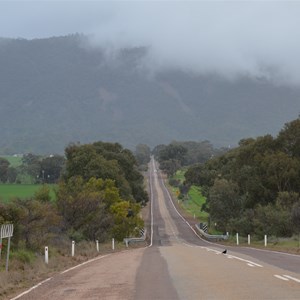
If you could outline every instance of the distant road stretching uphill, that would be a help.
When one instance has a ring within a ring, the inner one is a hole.
[[[227,253],[223,253],[224,247],[203,240],[197,236],[190,226],[177,211],[165,186],[153,158],[150,163],[149,176],[149,181],[151,196],[151,207],[148,232],[150,236],[150,245],[145,248],[120,252],[97,258],[92,262],[50,278],[30,291],[26,291],[23,295],[13,299],[122,299],[155,300],[160,299],[173,300],[180,299],[184,300],[193,299],[300,299],[300,256],[241,247],[227,247]]]

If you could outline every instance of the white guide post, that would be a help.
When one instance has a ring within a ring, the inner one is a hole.
[[[75,241],[72,241],[72,248],[71,252],[72,258],[75,254]]]
[[[238,246],[239,244],[239,235],[240,234],[236,233],[236,242]]]
[[[48,252],[48,248],[46,245],[45,250],[45,263],[48,264],[49,260]]]
[[[264,245],[266,248],[267,244],[267,235],[264,235]]]
[[[99,251],[99,242],[100,241],[96,240],[96,247],[98,253]]]
[[[250,234],[248,234],[248,245],[250,245]]]
[[[115,248],[115,242],[113,237],[112,239],[112,250],[116,249]]]

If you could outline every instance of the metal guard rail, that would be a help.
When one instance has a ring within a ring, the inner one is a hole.
[[[214,241],[226,240],[228,239],[228,235],[211,235],[206,233],[201,229],[200,228],[198,224],[195,224],[195,226],[199,233],[204,237],[209,240]]]
[[[141,237],[137,238],[131,237],[133,238],[124,238],[123,240],[127,247],[129,246],[127,245],[131,243],[144,242],[146,239],[146,235],[147,231],[145,228],[143,235]]]

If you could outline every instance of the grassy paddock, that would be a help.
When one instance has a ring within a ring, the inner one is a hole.
[[[9,161],[11,167],[17,167],[21,165],[22,163],[22,157],[18,156],[2,155],[0,155],[0,157],[4,158]]]
[[[35,192],[39,190],[42,186],[42,184],[0,184],[0,201],[4,202],[8,202],[10,200],[14,198],[26,199],[27,198],[33,197]],[[50,194],[52,201],[53,199],[54,201],[55,197],[54,189],[56,185],[49,185],[50,189]]]

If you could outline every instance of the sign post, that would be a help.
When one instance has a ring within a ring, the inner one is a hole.
[[[13,224],[5,224],[1,226],[0,233],[0,248],[2,248],[2,239],[4,238],[8,238],[7,254],[6,263],[6,271],[8,271],[9,258],[10,246],[10,242],[11,238],[13,235]],[[0,254],[1,256],[1,251]]]

